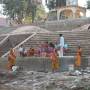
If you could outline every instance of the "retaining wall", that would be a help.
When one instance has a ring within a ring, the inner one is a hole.
[[[47,21],[42,23],[38,23],[35,25],[42,27],[40,28],[44,28],[48,30],[55,31],[69,30],[76,29],[74,28],[80,27],[86,24],[90,24],[90,18],[80,18],[82,19],[79,18],[77,19],[69,19],[57,21]]]
[[[17,57],[16,64],[18,66],[22,67],[24,71],[25,70],[29,70],[40,71],[48,72],[46,71],[51,71],[51,62],[49,58],[39,57]],[[68,71],[69,67],[69,65],[74,64],[75,60],[75,57],[73,56],[66,56],[62,58],[59,58],[59,65],[60,63],[59,71]],[[7,67],[6,68],[7,64],[7,58],[4,58],[0,60],[0,69],[6,69]],[[88,66],[88,60],[90,59],[86,58],[82,58],[82,67],[85,68]]]

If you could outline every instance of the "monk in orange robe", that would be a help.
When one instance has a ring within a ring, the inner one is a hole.
[[[59,63],[58,58],[55,52],[54,52],[50,54],[50,56],[52,63],[52,70],[53,72],[57,71],[59,67]]]
[[[82,50],[80,46],[79,46],[77,50],[76,57],[75,66],[78,68],[80,68],[81,64],[81,62]]]
[[[49,52],[50,54],[49,55],[51,60],[52,66],[52,71],[54,72],[58,70],[59,68],[59,62],[56,51],[53,44],[51,43],[50,42]]]
[[[30,48],[27,52],[27,56],[34,56],[35,52],[34,48]]]
[[[15,50],[11,48],[8,56],[8,70],[12,70],[12,68],[15,64],[16,58]]]

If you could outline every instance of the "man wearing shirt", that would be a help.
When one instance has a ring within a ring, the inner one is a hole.
[[[63,34],[58,35],[60,36],[60,48],[59,57],[63,57],[63,53],[64,43],[64,39]]]

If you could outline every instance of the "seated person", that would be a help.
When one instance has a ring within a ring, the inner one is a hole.
[[[34,56],[35,52],[35,49],[34,48],[30,48],[27,52],[27,56]]]
[[[47,57],[48,51],[48,43],[46,41],[44,44],[43,42],[39,48],[39,52],[41,57]]]

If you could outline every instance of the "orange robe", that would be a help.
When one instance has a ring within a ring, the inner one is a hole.
[[[14,51],[10,51],[9,55],[8,56],[8,70],[12,70],[12,68],[15,64],[16,58],[15,52]]]
[[[81,65],[81,59],[82,49],[78,49],[77,52],[76,59],[75,63],[76,67],[80,67]]]
[[[57,70],[59,67],[59,62],[56,52],[52,52],[51,54],[50,52],[50,57],[52,64],[52,70]]]

